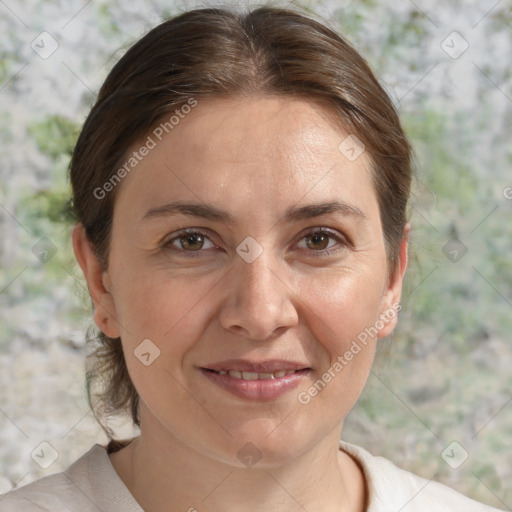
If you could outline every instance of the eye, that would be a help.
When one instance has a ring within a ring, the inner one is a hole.
[[[306,249],[308,249],[312,256],[316,257],[323,256],[328,256],[338,252],[350,246],[350,242],[345,237],[338,234],[337,233],[325,228],[316,228],[308,232],[299,240],[306,240]],[[329,239],[337,241],[342,246],[337,249],[331,251],[329,244]]]
[[[316,228],[306,233],[301,237],[300,242],[306,239],[306,247],[301,247],[309,252],[312,256],[317,257],[321,256],[325,257],[336,253],[352,245],[350,241],[345,237],[327,228]],[[204,249],[215,248],[217,247],[210,239],[206,232],[194,228],[183,230],[162,244],[163,248],[183,253],[187,257],[198,257]],[[340,246],[338,249],[332,250],[333,245],[329,245],[329,240],[335,240]],[[206,247],[209,242],[210,247]]]
[[[210,242],[212,248],[216,247],[205,233],[196,229],[189,229],[182,231],[172,238],[163,243],[163,247],[173,250],[177,250],[181,252],[187,253],[187,256],[197,257],[200,254],[190,254],[192,253],[200,253],[205,247],[206,240]]]

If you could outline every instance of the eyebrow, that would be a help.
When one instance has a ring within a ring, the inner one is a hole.
[[[232,226],[236,224],[235,218],[228,212],[212,205],[203,203],[198,203],[183,201],[174,201],[149,209],[140,220],[142,221],[156,218],[182,214],[202,218]],[[285,213],[283,217],[279,222],[285,222],[290,223],[317,217],[329,214],[340,214],[346,216],[353,217],[359,220],[367,220],[367,216],[357,207],[341,201],[333,201],[311,204],[303,206],[292,206]]]

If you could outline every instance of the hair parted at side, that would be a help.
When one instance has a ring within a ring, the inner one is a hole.
[[[203,8],[186,12],[158,25],[134,44],[110,71],[84,124],[72,156],[69,169],[73,195],[72,206],[76,221],[83,224],[88,238],[104,268],[108,268],[109,244],[115,199],[121,183],[105,194],[94,193],[108,182],[125,159],[133,144],[149,133],[164,115],[168,116],[194,99],[200,106],[201,98],[265,95],[280,95],[322,102],[348,133],[355,134],[364,144],[372,164],[372,176],[377,194],[388,259],[392,269],[399,260],[399,250],[407,217],[407,206],[411,183],[411,148],[392,102],[363,58],[338,33],[309,16],[287,8],[265,6],[241,13],[233,8]],[[140,426],[139,397],[127,370],[120,338],[110,338],[101,332],[87,340],[96,349],[88,355],[87,390],[89,403],[99,423],[111,439],[113,433],[100,419],[122,413],[130,414],[134,424]],[[96,383],[102,383],[102,392],[95,394],[93,388]]]

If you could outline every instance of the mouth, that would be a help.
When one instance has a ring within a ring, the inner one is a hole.
[[[221,370],[217,371],[209,368],[202,368],[203,370],[220,375],[224,375],[234,379],[239,379],[248,381],[255,380],[273,380],[282,378],[289,375],[299,374],[303,374],[309,371],[311,368],[305,368],[289,370],[280,370],[272,372],[256,372],[232,370]]]
[[[292,391],[310,374],[313,368],[300,362],[274,359],[260,362],[237,359],[232,359],[197,368],[211,383],[237,397],[247,400],[263,401],[276,399]]]

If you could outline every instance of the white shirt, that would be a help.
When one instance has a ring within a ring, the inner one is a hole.
[[[92,448],[63,471],[37,480],[0,496],[0,512],[144,512],[116,472],[110,461],[106,447],[96,443]],[[383,457],[375,457],[361,447],[340,441],[340,448],[352,455],[359,461],[364,471],[369,491],[369,506],[366,512],[498,512],[498,510],[475,501],[438,482],[430,481],[399,468]],[[196,509],[202,508],[198,502]]]

